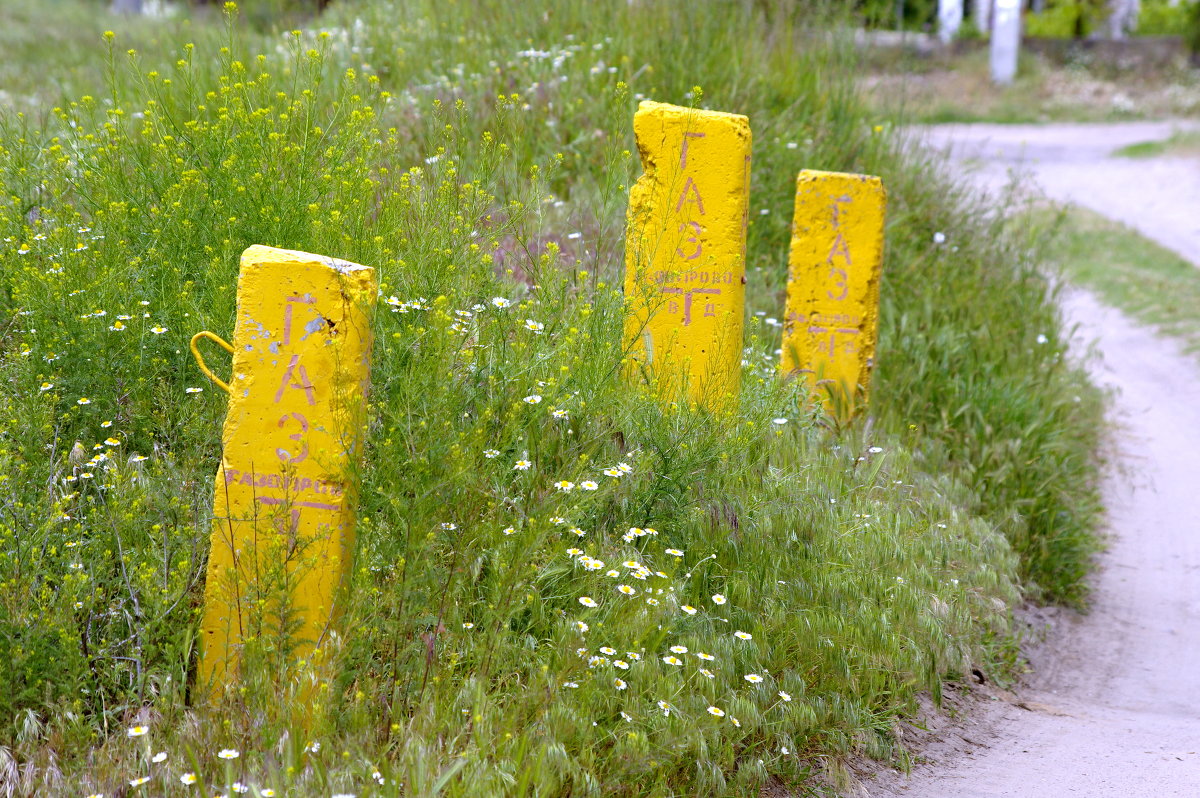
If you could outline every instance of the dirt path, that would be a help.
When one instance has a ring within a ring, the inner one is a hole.
[[[1058,201],[1076,203],[1124,223],[1200,265],[1200,160],[1178,157],[1135,159],[1112,156],[1113,151],[1131,144],[1166,139],[1176,130],[1200,130],[1200,122],[1177,121],[1173,122],[1140,122],[1096,125],[1068,124],[1039,126],[1023,125],[949,125],[924,129],[925,138],[931,146],[948,149],[953,158],[964,165],[977,182],[990,190],[1000,190],[1016,175],[1028,178],[1049,197]]]
[[[1092,366],[1096,380],[1119,391],[1115,402],[1119,464],[1106,483],[1111,539],[1097,575],[1093,609],[1085,616],[1063,614],[1055,623],[1053,637],[1034,657],[1035,673],[1015,701],[994,701],[965,725],[952,727],[944,739],[927,748],[910,778],[888,773],[863,785],[871,797],[970,798],[977,796],[1124,798],[1197,798],[1200,794],[1200,370],[1173,345],[1078,291],[1068,297],[1065,310],[1079,325],[1080,341],[1095,341],[1100,357]],[[979,174],[991,187],[1001,184],[1021,153],[1044,160],[1022,164],[1050,198],[1076,201],[1127,223],[1200,264],[1200,163],[1173,160],[1113,164],[1107,153],[1119,145],[1169,135],[1169,128],[1103,126],[1081,135],[1080,127],[1018,128],[967,127],[933,132],[935,137],[955,136],[959,156],[986,157]],[[1063,143],[1085,141],[1064,159]],[[1145,180],[1148,173],[1169,178],[1158,183]]]

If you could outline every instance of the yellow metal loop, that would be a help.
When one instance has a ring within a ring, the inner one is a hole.
[[[216,376],[207,366],[199,350],[198,343],[201,339],[208,339],[216,343],[231,354],[235,351],[230,344],[211,331],[201,331],[194,335],[190,342],[190,349],[200,369],[205,376],[227,393],[231,392],[229,385]]]

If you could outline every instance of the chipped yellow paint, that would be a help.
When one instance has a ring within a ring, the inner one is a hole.
[[[743,340],[746,228],[748,211],[751,133],[747,116],[692,109],[653,102],[641,102],[633,125],[644,172],[631,190],[627,232],[625,291],[627,306],[625,337],[633,374],[657,385],[658,395],[669,400],[684,392],[689,399],[714,409],[729,408],[737,398]]]
[[[213,527],[202,622],[199,685],[214,694],[237,673],[244,645],[258,638],[284,643],[297,663],[309,658],[334,619],[338,595],[353,552],[356,486],[354,473],[361,453],[371,337],[368,314],[378,292],[372,268],[306,253],[252,245],[241,256],[228,411],[222,436],[223,456],[216,476]]]
[[[787,374],[803,373],[812,386],[821,388],[830,411],[844,420],[866,396],[877,339],[879,287],[881,277],[886,193],[879,177],[803,170],[797,178],[781,371]]]

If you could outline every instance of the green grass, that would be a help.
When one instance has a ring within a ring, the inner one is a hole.
[[[1171,155],[1186,155],[1191,156],[1200,155],[1200,131],[1181,131],[1174,133],[1167,139],[1134,143],[1118,149],[1113,154],[1118,157],[1137,158],[1150,158]]]
[[[1108,304],[1120,308],[1135,318],[1181,341],[1185,350],[1193,355],[1200,352],[1200,270],[1177,254],[1158,245],[1125,226],[1083,209],[1073,207],[1064,211],[1062,223],[1049,256],[1067,278],[1095,292]]]
[[[430,3],[343,3],[307,30],[261,34],[237,21],[134,54],[120,34],[88,51],[105,83],[0,119],[0,372],[0,608],[0,784],[9,794],[114,794],[142,776],[152,794],[231,793],[233,780],[295,796],[344,792],[366,795],[753,795],[772,780],[816,793],[850,756],[898,757],[892,726],[916,701],[1004,651],[1010,607],[1024,595],[1079,604],[1093,537],[1100,399],[1063,355],[1063,328],[1033,242],[977,208],[937,163],[918,161],[856,95],[847,47],[789,4],[727,2],[682,29],[671,2]],[[237,255],[253,242],[314,251],[376,266],[381,282],[356,558],[341,630],[311,672],[298,672],[278,636],[250,642],[245,673],[210,707],[189,694],[225,396],[205,385],[186,348],[193,331],[231,332]],[[628,188],[639,172],[630,122],[639,96],[748,113],[755,136],[743,391],[737,410],[720,414],[658,403],[650,387],[622,380],[623,224]],[[805,167],[881,174],[890,193],[880,344],[871,415],[847,430],[831,429],[797,385],[776,376],[795,171]],[[297,685],[315,678],[316,700]]]

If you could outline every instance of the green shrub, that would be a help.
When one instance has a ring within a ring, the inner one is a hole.
[[[1200,1],[1191,5],[1191,12],[1184,33],[1185,40],[1192,54],[1192,60],[1195,65],[1200,65]]]
[[[1185,36],[1188,30],[1189,21],[1196,12],[1197,2],[1186,2],[1172,3],[1167,0],[1145,0],[1141,3],[1135,31],[1137,35],[1154,36]]]
[[[1025,34],[1032,37],[1059,38],[1084,38],[1092,34],[1102,22],[1107,12],[1103,0],[1048,0],[1043,12],[1027,14],[1024,19]]]

